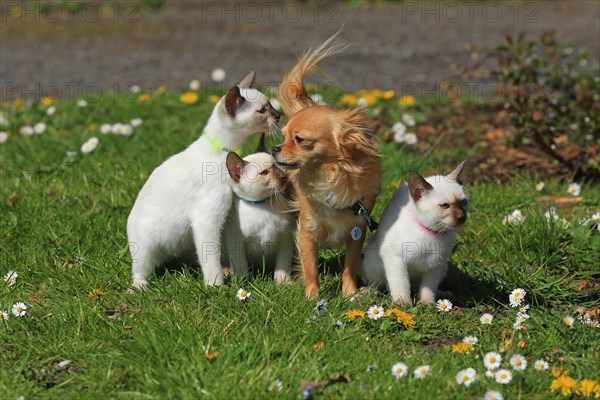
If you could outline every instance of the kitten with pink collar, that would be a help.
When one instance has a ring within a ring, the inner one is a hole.
[[[456,229],[465,223],[467,218],[468,200],[463,188],[462,175],[467,161],[463,161],[456,169],[446,176],[438,175],[425,178],[416,173],[409,176],[408,182],[402,185],[394,194],[390,202],[384,211],[376,236],[368,245],[363,259],[362,276],[365,281],[381,287],[386,281],[393,300],[397,305],[408,306],[412,304],[411,293],[411,283],[419,283],[417,303],[431,304],[435,302],[439,284],[446,274],[448,267],[447,261],[456,243]]]

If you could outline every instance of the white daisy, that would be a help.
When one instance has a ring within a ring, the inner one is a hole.
[[[542,191],[544,189],[545,183],[542,181],[538,182],[535,186],[535,189],[538,191]]]
[[[516,321],[519,322],[523,323],[527,321],[530,317],[527,313],[522,312],[518,312],[516,317]]]
[[[211,73],[211,79],[216,82],[221,82],[225,79],[226,75],[226,73],[224,69],[220,68],[215,68]]]
[[[484,313],[480,318],[480,320],[481,324],[486,325],[491,325],[491,324],[493,320],[493,315],[492,315],[488,313]]]
[[[436,307],[439,311],[448,312],[453,308],[453,305],[449,300],[445,299],[441,299],[436,302]]]
[[[13,270],[9,270],[4,276],[3,280],[4,280],[5,285],[7,285],[9,287],[13,286],[15,284],[18,277],[18,273],[17,272]]]
[[[244,300],[248,298],[251,294],[251,292],[249,292],[241,288],[237,291],[236,296],[239,300]]]
[[[521,355],[517,354],[515,354],[510,358],[509,362],[513,369],[517,371],[523,371],[525,370],[527,366],[527,362],[526,358]]]
[[[128,124],[123,124],[121,128],[121,135],[128,136],[129,136],[132,134],[133,130],[132,126]]]
[[[495,376],[497,372],[496,370],[486,370],[485,375],[487,376],[485,377],[491,378],[495,378]]]
[[[467,369],[459,371],[455,377],[458,384],[461,385],[470,386],[476,379],[476,371],[472,368],[467,368]]]
[[[74,158],[76,157],[78,153],[73,151],[67,151],[66,154],[67,157],[70,158]]]
[[[526,294],[525,290],[521,288],[518,288],[513,290],[509,296],[509,299],[511,307],[516,307],[520,306]]]
[[[368,107],[368,103],[367,99],[363,97],[359,97],[357,100],[357,106],[360,107]]]
[[[120,135],[122,134],[123,126],[123,124],[121,123],[117,123],[111,126],[111,133],[115,134]]]
[[[95,150],[99,142],[99,141],[96,137],[92,137],[82,145],[81,149],[81,153],[88,154]]]
[[[189,85],[189,89],[193,91],[196,91],[200,89],[200,81],[195,79],[191,81],[190,81]]]
[[[22,302],[16,302],[12,307],[12,314],[17,317],[20,317],[26,314],[27,306]]]
[[[281,102],[276,98],[272,99],[271,98],[270,102],[273,108],[274,108],[278,111],[281,111],[282,107]]]
[[[414,377],[418,379],[423,379],[427,376],[429,372],[431,367],[428,365],[424,365],[416,368],[413,373]]]
[[[30,136],[34,134],[34,131],[32,127],[28,125],[24,125],[26,126],[22,126],[19,131],[20,135],[25,136]]]
[[[130,121],[131,126],[134,127],[138,127],[142,125],[143,121],[141,118],[135,118]]]
[[[475,346],[478,342],[478,338],[474,336],[467,336],[463,338],[463,343],[473,346]]]
[[[405,136],[405,143],[409,144],[407,145],[412,145],[417,143],[418,141],[418,139],[415,133],[407,133]]]
[[[81,108],[87,107],[88,104],[86,100],[82,99],[79,99],[77,102],[77,106]]]
[[[505,369],[501,369],[496,372],[495,377],[496,382],[500,383],[501,384],[505,384],[509,383],[512,379],[512,374],[509,370]]]
[[[46,110],[46,114],[49,116],[51,116],[56,112],[56,108],[55,106],[51,106]]]
[[[404,133],[400,132],[396,132],[393,134],[393,138],[396,143],[404,143],[406,140],[406,136]]]
[[[9,316],[8,312],[3,310],[0,310],[0,321],[4,321],[8,320]]]
[[[513,329],[516,330],[524,330],[525,328],[525,326],[523,322],[517,321],[513,324]]]
[[[384,316],[384,309],[376,305],[371,307],[367,310],[367,314],[370,319],[376,320]]]
[[[400,122],[395,122],[392,127],[392,131],[401,135],[404,135],[406,132],[406,126],[404,123]]]
[[[548,370],[549,368],[549,363],[544,360],[543,360],[539,359],[541,360],[536,360],[534,363],[534,369],[540,371]]]
[[[269,386],[268,390],[271,391],[276,391],[280,392],[283,390],[283,386],[281,381],[279,380],[274,380]]]
[[[499,367],[501,363],[502,359],[501,355],[499,353],[493,352],[489,352],[484,355],[484,363],[485,367],[489,370],[493,370]]]
[[[581,191],[581,186],[576,183],[571,183],[568,187],[567,192],[570,194],[574,196],[579,196],[579,195]]]
[[[73,362],[70,360],[64,360],[62,361],[61,361],[56,364],[56,368],[60,369],[64,368]]]
[[[408,126],[414,126],[416,122],[414,117],[412,115],[408,114],[403,114],[402,117],[403,122]]]
[[[587,313],[582,315],[577,316],[577,319],[583,324],[590,324],[591,322],[591,317]]]
[[[483,400],[503,400],[503,397],[501,393],[497,391],[490,390],[485,393]]]
[[[571,225],[569,221],[564,218],[563,217],[560,221],[561,225],[562,228],[566,229],[570,227],[571,227]]]
[[[593,220],[598,224],[600,224],[600,212],[598,212],[594,214],[591,216],[592,221]]]
[[[38,122],[40,123],[35,124],[33,128],[34,133],[37,134],[42,134],[46,129],[46,124],[42,122]]]
[[[105,124],[107,123],[103,124],[102,124],[99,129],[100,133],[105,134],[111,133],[112,128],[111,124]]]
[[[325,104],[324,99],[322,95],[318,93],[316,93],[312,95],[311,98],[315,104],[319,105],[323,105]]]
[[[521,304],[518,309],[519,313],[528,313],[526,312],[530,309],[530,305],[526,304]]]
[[[406,364],[405,364],[401,362],[394,364],[392,367],[392,373],[394,377],[399,378],[403,377],[407,373],[408,369]]]
[[[545,219],[549,222],[555,222],[559,220],[560,218],[558,214],[557,213],[555,208],[551,208],[551,209],[545,212],[544,215]]]
[[[129,86],[129,88],[130,92],[135,93],[139,93],[141,91],[141,87],[138,85],[134,85],[136,84]]]
[[[0,134],[0,144],[4,143],[8,140],[9,136],[7,132],[1,131]]]
[[[576,309],[576,313],[580,315],[582,315],[586,313],[586,308],[582,306],[578,306]]]
[[[595,329],[599,328],[600,326],[600,324],[598,320],[593,319],[593,320],[590,321],[589,326],[590,328]]]
[[[562,320],[564,324],[570,327],[572,327],[575,320],[574,319],[572,316],[565,316]]]

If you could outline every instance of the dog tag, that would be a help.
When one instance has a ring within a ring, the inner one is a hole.
[[[359,240],[362,236],[362,232],[361,228],[357,225],[351,230],[351,236],[355,241]]]

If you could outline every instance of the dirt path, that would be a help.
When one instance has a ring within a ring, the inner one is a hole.
[[[523,31],[535,37],[545,30],[556,29],[559,39],[588,47],[597,63],[600,46],[600,2],[563,1],[543,2],[408,2],[391,4],[367,3],[352,8],[344,3],[324,2],[321,10],[305,4],[262,1],[227,3],[170,1],[162,12],[144,13],[125,1],[116,13],[113,5],[102,8],[92,1],[86,9],[87,18],[75,17],[66,12],[41,17],[35,10],[23,10],[18,2],[3,1],[1,5],[0,50],[0,89],[2,100],[24,96],[33,97],[50,94],[64,98],[83,91],[91,93],[111,87],[122,89],[131,83],[150,88],[165,85],[170,88],[185,88],[192,79],[210,83],[210,72],[217,67],[225,68],[230,83],[254,69],[262,83],[277,82],[283,73],[295,60],[296,54],[326,38],[346,23],[339,41],[353,44],[344,53],[324,63],[324,67],[345,89],[380,88],[425,95],[438,91],[436,83],[452,74],[451,65],[469,63],[470,53],[466,46],[470,43],[482,47],[492,47],[502,41],[503,34]]]

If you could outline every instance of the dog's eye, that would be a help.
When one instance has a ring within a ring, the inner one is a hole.
[[[449,204],[447,203],[441,203],[443,204],[439,204],[440,208],[444,209],[448,209],[449,208]]]
[[[266,108],[264,106],[258,110],[257,111],[258,113],[263,114],[266,112]]]
[[[296,134],[295,138],[294,138],[296,143],[301,143],[305,140],[304,138],[297,135]]]
[[[264,170],[259,173],[261,176],[265,176],[269,174],[269,171],[268,170]]]

